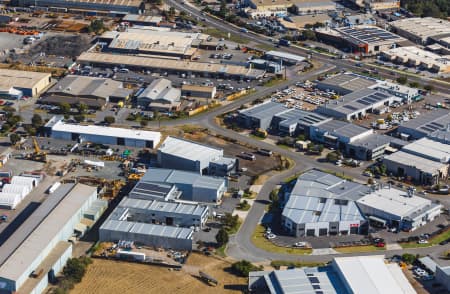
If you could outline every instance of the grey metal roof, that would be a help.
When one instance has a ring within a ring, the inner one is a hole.
[[[114,93],[117,89],[122,88],[122,83],[111,79],[83,76],[68,75],[62,79],[52,88],[46,93],[50,94],[54,94],[71,96],[92,97],[100,97],[106,99]]]
[[[129,195],[131,198],[135,198],[148,197],[153,199],[157,199],[166,200],[172,198],[171,196],[175,194],[174,191],[175,188],[173,184],[150,183],[143,181],[139,181],[133,188]]]
[[[400,150],[392,154],[385,156],[383,160],[384,160],[399,164],[406,166],[413,167],[425,173],[430,175],[434,175],[439,174],[439,171],[444,168],[446,164],[434,161],[412,154],[404,152]]]
[[[437,266],[436,262],[429,257],[427,256],[419,258],[420,263],[424,264],[423,265],[434,273],[436,272],[436,268]]]
[[[410,129],[416,132],[419,131],[426,135],[429,135],[437,130],[442,130],[446,128],[450,122],[450,112],[445,109],[439,109],[424,113],[416,118],[403,123],[399,128],[400,133],[404,129]]]
[[[388,100],[392,99],[393,95],[375,90],[374,89],[365,88],[353,92],[343,96],[324,105],[318,108],[327,108],[332,109],[341,113],[347,114],[351,114],[359,111],[368,109],[373,108],[375,104],[383,103]]]
[[[118,207],[131,209],[141,211],[140,213],[150,213],[155,211],[168,212],[166,213],[189,215],[201,217],[208,208],[204,205],[198,205],[181,203],[173,202],[166,202],[154,200],[148,200],[136,199],[124,197],[122,201],[119,203]]]
[[[439,142],[426,138],[422,138],[403,147],[401,150],[408,153],[422,157],[435,161],[445,163],[450,163],[450,145]]]
[[[181,95],[181,90],[176,88],[172,88],[172,81],[165,79],[161,78],[156,80],[155,80],[139,95],[137,99],[141,99],[158,100],[165,100],[171,103],[179,102]]]
[[[282,126],[289,126],[293,124],[300,124],[303,126],[311,126],[319,124],[326,121],[331,119],[327,117],[316,113],[298,109],[291,109],[287,111],[276,115],[275,116],[283,120],[280,124]]]
[[[351,145],[361,147],[363,147],[367,149],[372,150],[381,146],[388,145],[395,138],[382,134],[373,133],[360,139],[356,140],[351,143]]]
[[[272,117],[288,110],[288,108],[283,105],[283,104],[275,102],[269,101],[261,104],[259,104],[250,108],[239,111],[240,114],[243,115],[254,118],[260,119],[264,119],[270,117]]]
[[[182,158],[188,159],[192,161],[202,161],[206,160],[210,161],[216,158],[223,156],[223,149],[218,148],[196,142],[180,138],[169,136],[165,140],[161,145],[158,150],[158,152],[169,154],[175,156]]]
[[[364,43],[372,45],[379,44],[384,44],[397,43],[405,40],[405,39],[395,34],[375,26],[354,26],[350,27],[346,27],[336,28],[335,30],[343,34],[345,38],[350,40],[357,44],[362,44]]]
[[[321,124],[317,127],[318,129],[326,131],[332,134],[337,134],[344,137],[351,138],[362,134],[367,132],[371,130],[351,123],[337,120],[331,120]]]
[[[145,235],[178,239],[192,239],[193,230],[189,228],[176,227],[172,226],[167,226],[152,224],[142,223],[123,221],[109,219],[104,222],[100,228],[100,230],[120,231],[121,232],[131,233]]]
[[[450,144],[450,130],[446,129],[444,130],[439,130],[435,131],[429,135],[429,138],[431,138],[434,140],[439,141],[443,143]]]
[[[331,77],[322,81],[317,84],[323,88],[329,87],[333,87],[333,88],[337,86],[342,88],[351,92],[362,89],[367,88],[376,84],[377,84],[377,80],[375,79],[359,75],[352,73],[342,73],[344,74],[339,74]]]
[[[277,51],[269,51],[265,53],[266,56],[270,56],[283,59],[296,61],[297,62],[301,62],[305,60],[305,57],[298,55],[285,52]]]
[[[368,193],[370,189],[363,185],[345,180],[330,174],[314,169],[299,176],[295,185],[290,194],[289,199],[283,210],[283,216],[290,218],[293,222],[300,223],[316,222],[325,221],[364,220],[363,216],[354,202]],[[346,201],[348,205],[339,205],[341,201]]]
[[[190,185],[197,188],[218,189],[223,186],[225,180],[219,177],[203,176],[195,172],[191,172],[178,170],[169,169],[151,168],[145,174],[141,179],[140,182],[149,183],[159,183],[174,184],[175,186],[178,184]]]

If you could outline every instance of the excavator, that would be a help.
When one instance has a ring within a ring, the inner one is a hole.
[[[26,159],[35,161],[39,162],[43,162],[46,163],[47,161],[47,153],[41,150],[39,145],[35,137],[33,137],[32,140],[33,140],[33,144],[34,152],[26,155]]]

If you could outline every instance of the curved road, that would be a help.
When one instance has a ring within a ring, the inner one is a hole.
[[[265,207],[269,200],[269,194],[283,179],[293,174],[315,167],[331,170],[342,174],[343,169],[332,165],[319,162],[309,157],[289,151],[274,145],[245,136],[217,125],[215,120],[216,116],[236,109],[242,105],[270,94],[275,90],[292,85],[299,80],[303,81],[337,68],[349,70],[360,69],[347,60],[334,60],[322,55],[315,54],[313,58],[320,61],[328,66],[313,70],[303,75],[296,80],[289,80],[272,87],[266,88],[239,100],[232,102],[227,105],[185,120],[163,121],[161,125],[170,126],[186,124],[197,124],[208,128],[211,132],[244,142],[259,148],[269,149],[283,156],[291,158],[296,164],[292,169],[276,174],[265,182],[239,231],[231,237],[227,250],[227,254],[236,259],[246,259],[253,262],[281,259],[282,260],[297,260],[327,262],[336,256],[346,256],[350,254],[316,255],[298,255],[271,253],[256,247],[251,241],[252,234],[265,212]],[[179,10],[186,11],[195,17],[206,18],[207,24],[221,30],[235,34],[242,34],[237,27],[209,16],[204,16],[194,7],[179,3],[173,0],[165,0],[169,4]],[[385,254],[389,256],[406,252],[425,255],[429,254],[437,257],[445,250],[450,250],[450,244],[445,246],[399,250],[394,250],[364,253],[354,253],[358,255]],[[267,37],[247,32],[246,38],[256,43],[269,45],[273,45]],[[295,54],[305,53],[305,50],[298,47],[284,47],[283,51]],[[448,92],[448,87],[434,80],[427,80],[438,90]],[[359,172],[349,169],[344,174],[366,182]],[[381,75],[392,78],[387,70],[379,69]],[[424,78],[409,77],[410,80],[420,81]]]

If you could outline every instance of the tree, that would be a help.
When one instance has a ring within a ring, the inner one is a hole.
[[[100,19],[96,19],[92,21],[88,27],[88,32],[90,33],[94,32],[92,33],[98,34],[104,31],[105,30],[105,26],[103,22],[104,21]]]
[[[42,118],[39,114],[34,114],[31,120],[33,127],[37,128],[41,127],[44,123],[43,119]]]
[[[219,246],[223,246],[224,245],[228,242],[229,238],[228,233],[224,228],[221,228],[218,232],[215,237],[217,242]]]
[[[83,103],[79,103],[77,106],[77,108],[80,114],[85,114],[88,108],[88,106],[87,105]]]
[[[315,32],[311,30],[303,30],[301,36],[303,40],[313,40],[313,41],[317,40],[317,38]]]
[[[381,164],[379,169],[381,174],[382,175],[386,175],[387,171],[387,166],[385,164]]]
[[[403,85],[407,83],[407,79],[408,80],[406,76],[401,76],[396,79],[396,80],[398,83]]]
[[[65,267],[64,266],[63,272],[66,277],[71,278],[74,282],[78,283],[81,282],[83,276],[84,276],[86,269],[85,265],[78,259],[76,258],[72,258],[67,261],[67,263]]]
[[[237,262],[233,263],[231,267],[233,271],[234,271],[240,276],[244,277],[248,277],[249,273],[252,271],[262,270],[263,267],[262,266],[258,266],[260,267],[254,265],[250,262],[246,260],[244,260]]]
[[[9,135],[9,138],[12,145],[16,145],[21,139],[21,138],[18,134],[14,133],[13,133]]]
[[[220,17],[225,18],[227,14],[226,0],[225,2],[225,0],[221,0],[220,5],[219,13],[218,13]]]
[[[112,116],[105,116],[104,118],[104,122],[108,124],[112,124],[115,123],[115,118]]]
[[[418,88],[419,87],[419,83],[414,81],[412,82],[411,83],[410,81],[409,86],[413,88]]]
[[[83,122],[85,120],[85,116],[81,114],[77,115],[75,115],[74,118],[77,122]]]
[[[168,14],[170,15],[168,16],[174,17],[176,13],[176,12],[174,7],[170,7],[169,10]]]
[[[435,88],[431,85],[425,85],[424,88],[426,91],[432,92],[434,89]]]
[[[148,125],[148,121],[143,119],[141,119],[140,123],[141,127],[146,127]]]
[[[402,255],[402,261],[403,261],[408,264],[412,264],[414,263],[416,259],[415,255],[407,253],[406,253]]]
[[[297,6],[294,3],[292,6],[288,7],[287,11],[292,14],[297,15],[299,14],[299,10]]]
[[[59,104],[60,112],[60,113],[64,114],[68,114],[70,112],[70,108],[71,108],[69,103],[65,102],[63,102]]]
[[[4,111],[11,114],[17,111],[16,110],[14,107],[9,106],[5,106],[3,109],[3,111]]]

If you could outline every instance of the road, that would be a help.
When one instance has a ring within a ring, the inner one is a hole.
[[[245,38],[255,43],[260,44],[273,46],[272,38],[251,32],[245,33],[241,32],[239,27],[221,20],[219,20],[209,15],[203,15],[198,9],[187,2],[183,4],[174,0],[166,0],[167,5],[172,6],[180,11],[184,11],[199,19],[205,19],[204,22],[208,25],[229,33],[237,35],[241,35],[245,34]],[[361,71],[361,67],[356,66],[352,60],[347,59],[343,60],[339,59],[333,59],[329,56],[320,54],[315,52],[312,58],[325,64],[333,64],[338,70],[345,69],[343,70]],[[411,82],[417,82],[421,85],[424,81],[428,84],[433,86],[435,90],[447,93],[449,88],[449,83],[411,74],[405,72],[401,75],[408,75],[408,80]],[[376,67],[379,73],[378,75],[384,77],[382,78],[394,79],[401,74],[395,70]],[[278,49],[285,52],[304,55],[308,54],[308,49],[295,46],[285,47]]]
[[[271,253],[255,247],[251,241],[252,234],[265,212],[265,207],[269,200],[269,194],[285,178],[296,173],[315,167],[334,171],[340,173],[344,172],[342,168],[319,162],[313,158],[289,151],[272,144],[257,140],[224,128],[216,124],[215,116],[228,112],[254,100],[271,94],[274,90],[291,85],[300,80],[306,80],[334,69],[341,70],[354,70],[358,71],[361,69],[348,60],[332,59],[326,55],[315,54],[313,58],[328,66],[314,70],[304,75],[300,76],[298,80],[289,80],[278,85],[261,90],[244,98],[217,109],[197,116],[187,120],[162,122],[161,125],[170,126],[184,124],[197,124],[208,128],[211,132],[244,142],[259,148],[269,149],[283,156],[291,158],[295,163],[294,168],[275,175],[265,182],[239,231],[231,237],[227,250],[228,255],[238,260],[245,259],[255,262],[280,259],[285,260],[297,260],[327,262],[337,255],[295,255]],[[181,4],[173,0],[166,0],[167,4],[191,14],[193,17],[204,18],[207,25],[211,26],[223,31],[239,35],[243,34],[237,27],[203,14],[194,7],[186,4]],[[437,258],[443,250],[450,250],[450,245],[442,246],[437,251],[436,247],[385,251],[390,256],[407,252],[424,255],[429,254]],[[248,32],[245,37],[250,41],[260,44],[273,45],[267,37]],[[428,80],[427,83],[432,85],[437,90],[447,92],[449,87],[434,80]],[[358,170],[346,169],[345,174],[358,180],[365,181]],[[283,51],[295,54],[304,54],[307,50],[297,47],[283,47]],[[379,75],[392,79],[391,70],[379,69]],[[424,78],[409,75],[408,80],[422,82]],[[371,253],[355,253],[355,255],[381,254],[379,252]]]

